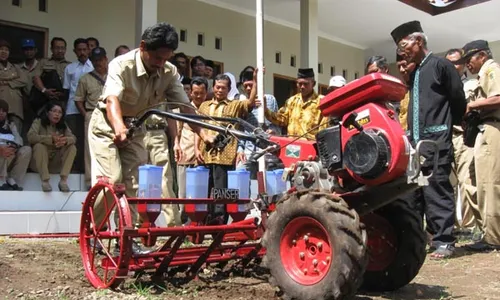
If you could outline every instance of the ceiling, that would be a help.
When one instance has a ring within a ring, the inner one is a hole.
[[[396,0],[318,0],[319,29],[322,37],[366,50],[366,55],[385,55],[389,61],[395,61],[395,46],[389,33],[397,26],[408,21],[419,20],[429,39],[429,49],[436,53],[443,52],[451,48],[462,47],[466,42],[476,39],[485,39],[491,41],[500,40],[500,25],[498,21],[500,9],[500,1],[491,1],[472,6],[435,16],[430,15]],[[272,22],[299,29],[300,17],[300,0],[263,0],[265,19]],[[255,16],[255,0],[198,0],[203,2]],[[427,1],[425,0],[412,0],[416,1]]]

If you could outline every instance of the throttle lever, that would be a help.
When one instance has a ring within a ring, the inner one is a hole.
[[[362,132],[364,128],[363,127],[356,119],[358,115],[356,112],[352,112],[345,120],[342,125],[348,130],[351,125],[355,128],[360,132]]]

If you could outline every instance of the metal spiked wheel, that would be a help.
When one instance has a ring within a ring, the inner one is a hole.
[[[115,288],[127,277],[129,261],[131,256],[131,244],[132,242],[130,238],[121,238],[124,228],[132,226],[132,222],[131,213],[127,202],[124,196],[124,187],[120,185],[111,185],[106,178],[100,178],[96,185],[90,190],[83,205],[80,228],[80,245],[83,264],[86,276],[92,285],[97,288]],[[102,199],[104,214],[103,220],[97,225],[94,216],[95,216],[96,200]],[[113,221],[113,211],[115,216]]]

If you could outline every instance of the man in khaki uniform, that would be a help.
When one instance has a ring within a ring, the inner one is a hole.
[[[84,135],[85,141],[84,145],[85,177],[85,183],[87,188],[91,188],[91,172],[90,155],[88,139],[88,128],[92,112],[97,106],[98,100],[101,95],[107,77],[108,69],[108,60],[105,49],[98,46],[91,51],[90,60],[95,70],[82,76],[79,81],[75,94],[75,102],[78,109],[85,119],[84,124]]]
[[[474,150],[464,145],[463,140],[463,130],[461,126],[453,126],[453,141],[455,161],[454,171],[452,174],[457,183],[455,196],[457,201],[457,211],[460,210],[461,216],[461,221],[457,217],[456,226],[461,229],[471,232],[476,225],[480,229],[481,225],[480,214],[475,217],[471,206],[477,207],[477,190],[475,184],[475,177],[473,160],[474,160]],[[474,89],[478,84],[477,79],[468,79],[465,73],[465,65],[462,60],[462,49],[450,49],[446,54],[445,58],[452,62],[459,73],[463,81],[466,101],[470,102],[474,94]]]
[[[178,198],[186,198],[186,169],[196,165],[195,146],[195,134],[189,125],[179,121],[177,128],[178,128],[178,136],[180,136],[180,147],[182,148],[183,152],[182,158],[177,162],[177,172],[178,194]],[[194,77],[191,81],[191,102],[197,109],[206,100],[208,89],[208,82],[206,78],[202,77]],[[185,216],[182,214],[184,206],[180,204],[181,212],[181,216]]]
[[[52,57],[48,59],[42,59],[38,64],[34,72],[33,81],[35,87],[44,95],[50,100],[54,100],[65,103],[65,97],[62,88],[65,67],[71,63],[65,59],[66,47],[67,47],[66,42],[63,38],[58,37],[54,37],[51,41],[51,45]],[[49,87],[47,88],[41,78],[44,73],[48,73],[56,70],[59,79],[60,87],[60,91],[53,87]]]
[[[193,114],[195,109],[189,105],[189,101],[184,91],[175,66],[168,62],[178,45],[178,36],[174,27],[166,23],[160,23],[146,29],[142,36],[139,48],[117,57],[109,65],[108,76],[97,108],[93,111],[89,125],[89,144],[91,157],[92,181],[96,182],[98,176],[105,176],[113,183],[124,182],[127,196],[132,197],[137,197],[138,167],[147,162],[147,151],[144,144],[144,131],[137,131],[131,139],[127,137],[127,121],[136,116],[151,106],[163,102],[165,98],[170,102],[188,104],[180,106],[180,111]],[[104,212],[104,204],[101,197],[96,200],[94,207],[94,217],[97,224],[103,222]],[[195,132],[209,145],[213,140],[205,136],[198,127],[194,127]],[[138,215],[134,214],[134,224],[139,225]],[[172,128],[176,130],[175,121]],[[110,197],[105,198],[110,201]]]
[[[463,48],[463,60],[472,74],[478,74],[479,84],[475,90],[475,99],[467,104],[467,111],[476,110],[480,112],[482,122],[479,133],[475,141],[474,151],[478,204],[483,223],[482,229],[484,234],[482,240],[468,247],[472,250],[488,250],[500,248],[500,158],[496,154],[500,146],[500,65],[493,60],[487,41],[477,40],[466,44]]]

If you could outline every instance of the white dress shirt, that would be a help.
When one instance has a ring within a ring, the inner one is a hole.
[[[78,84],[79,80],[81,76],[94,70],[94,68],[90,60],[88,58],[84,65],[78,60],[68,65],[65,69],[64,75],[63,88],[69,90],[69,96],[66,111],[66,115],[71,115],[80,114],[75,102],[75,94]]]

